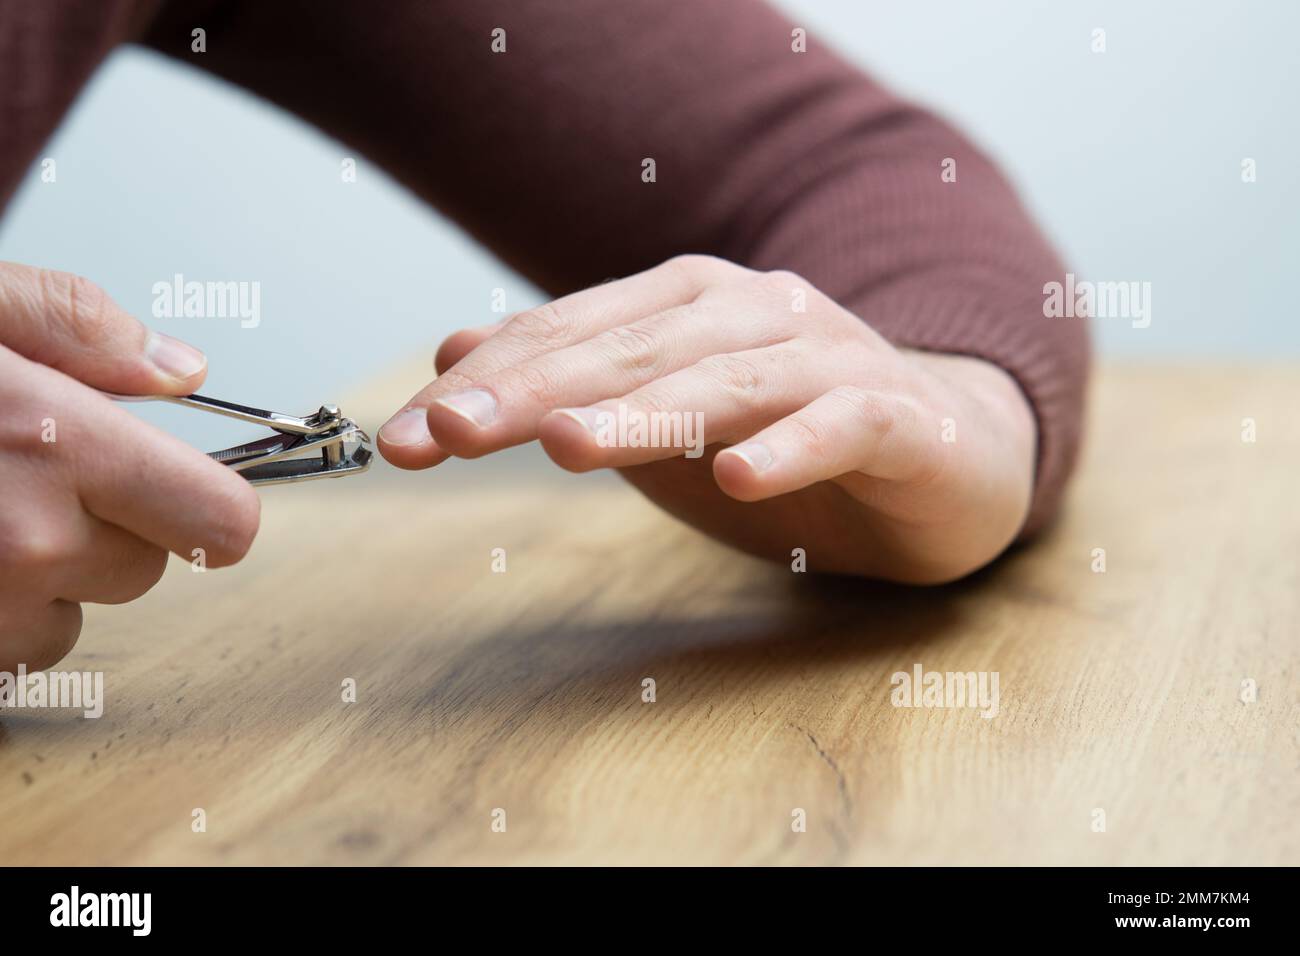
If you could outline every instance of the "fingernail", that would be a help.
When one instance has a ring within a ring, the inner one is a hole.
[[[386,444],[398,446],[413,446],[421,444],[432,439],[427,424],[427,413],[425,409],[412,407],[404,410],[391,418],[380,430],[379,434]]]
[[[756,474],[765,470],[772,464],[773,456],[770,450],[766,445],[756,442],[750,442],[728,448],[726,452],[740,456]]]
[[[160,332],[152,332],[146,345],[146,355],[153,364],[167,376],[184,381],[202,371],[206,365],[206,358],[203,353],[182,341]]]
[[[492,393],[484,389],[470,389],[443,397],[436,402],[466,419],[476,426],[483,427],[492,423],[497,415],[497,402]]]
[[[556,410],[559,414],[563,414],[577,422],[590,432],[595,433],[600,423],[601,409],[590,407],[580,407],[578,408],[565,408]]]

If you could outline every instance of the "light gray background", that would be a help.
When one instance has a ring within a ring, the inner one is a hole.
[[[1082,278],[1152,282],[1152,325],[1139,331],[1122,319],[1098,322],[1098,340],[1104,353],[1146,357],[1212,356],[1250,358],[1300,355],[1300,333],[1292,292],[1300,261],[1300,83],[1300,4],[1291,0],[1157,2],[785,0],[782,4],[808,30],[811,44],[829,43],[890,83],[951,117],[1004,164],[1032,209]],[[128,48],[112,56],[43,154],[57,159],[58,183],[42,184],[34,167],[0,227],[0,259],[80,272],[105,287],[124,308],[201,346],[210,356],[209,393],[295,412],[337,395],[404,355],[429,355],[448,331],[498,318],[490,310],[492,288],[504,287],[512,311],[542,299],[538,293],[361,158],[357,184],[340,183],[340,160],[355,153],[244,92],[145,52]],[[177,272],[196,279],[261,281],[263,324],[253,331],[232,320],[153,320],[151,287]],[[1257,160],[1258,182],[1241,182],[1242,158]],[[1107,52],[1091,53],[1092,29],[1106,29]]]

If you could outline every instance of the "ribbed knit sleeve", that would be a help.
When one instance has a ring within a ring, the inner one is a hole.
[[[1054,512],[1077,452],[1088,363],[1088,336],[1083,320],[1043,317],[1043,286],[1064,270],[994,166],[946,123],[896,96],[830,51],[836,38],[810,29],[800,53],[788,17],[756,0],[387,0],[383,3],[232,0],[141,0],[132,17],[150,24],[137,35],[158,50],[234,81],[299,114],[374,161],[546,290],[557,294],[646,268],[682,252],[710,252],[754,267],[796,270],[898,345],[969,355],[997,364],[1018,380],[1037,417],[1038,451],[1035,494],[1025,534],[1041,526]],[[206,52],[191,51],[194,28],[206,29]],[[641,178],[646,159],[654,159],[654,182]]]

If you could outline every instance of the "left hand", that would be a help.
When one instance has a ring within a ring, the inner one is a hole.
[[[992,560],[1013,540],[1025,519],[1033,490],[1035,419],[1017,384],[1002,370],[980,359],[898,350],[853,315],[791,272],[760,273],[708,256],[683,256],[637,275],[572,294],[493,326],[457,332],[442,345],[435,362],[440,375],[379,431],[379,450],[394,465],[410,469],[432,467],[451,455],[472,458],[539,438],[551,459],[572,472],[612,466],[663,508],[705,532],[748,551],[788,562],[793,548],[804,548],[809,568],[925,584],[959,578]],[[673,412],[702,423],[708,454],[690,459],[681,444],[671,447],[617,447],[605,427],[620,420]]]

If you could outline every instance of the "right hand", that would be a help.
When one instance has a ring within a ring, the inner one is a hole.
[[[82,628],[81,602],[121,604],[143,595],[162,577],[169,550],[190,561],[201,552],[208,568],[237,563],[248,550],[259,526],[260,500],[247,480],[200,452],[138,419],[95,390],[131,395],[191,394],[205,378],[204,355],[175,339],[149,330],[121,309],[98,287],[75,276],[0,262],[0,671],[14,672],[20,662],[31,672],[52,666],[72,649]]]

